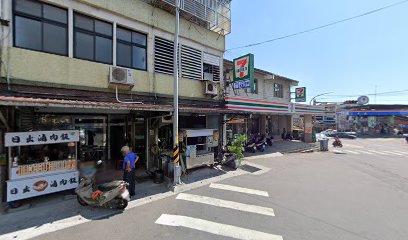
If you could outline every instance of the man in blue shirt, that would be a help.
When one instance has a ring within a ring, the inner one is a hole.
[[[139,158],[136,154],[132,152],[128,146],[124,146],[120,149],[124,157],[123,165],[122,168],[124,172],[123,179],[125,181],[129,183],[128,189],[131,197],[135,195],[135,166]]]

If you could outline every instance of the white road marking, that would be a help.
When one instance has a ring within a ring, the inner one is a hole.
[[[344,154],[344,152],[340,150],[333,150],[333,153],[340,154]]]
[[[361,153],[349,150],[344,150],[342,151],[354,154],[359,154]]]
[[[395,155],[399,156],[403,156],[403,154],[398,153],[390,151],[383,151],[383,152]]]
[[[254,205],[245,204],[237,202],[230,201],[209,197],[196,195],[184,193],[180,193],[176,198],[176,199],[205,204],[213,206],[227,208],[236,210],[241,211],[255,213],[270,216],[275,216],[274,211],[272,208],[263,207]]]
[[[386,153],[373,150],[366,150],[377,154],[384,155],[389,155],[387,156],[391,155]]]
[[[408,152],[398,151],[393,151],[399,153],[400,153],[406,156],[408,156]]]
[[[374,154],[374,153],[367,151],[359,150],[355,150],[361,153],[372,155]]]
[[[91,221],[91,219],[87,219],[79,215],[75,216],[56,221],[25,229],[14,232],[11,232],[0,236],[0,239],[3,240],[17,239],[18,240],[24,239],[28,239],[36,237],[46,233],[58,231],[63,229],[81,224]]]
[[[356,148],[360,149],[364,147],[356,145],[355,145],[344,143],[343,146],[351,147],[352,148]]]
[[[48,233],[57,231],[92,221],[92,219],[87,219],[78,214],[78,215],[63,219],[40,225],[40,226],[31,227],[1,235],[0,236],[0,240],[8,240],[12,239],[19,240],[24,240],[33,238]],[[217,181],[221,181],[230,178],[230,177],[242,175],[248,173],[245,171],[237,169],[238,173],[235,170],[233,174],[227,174],[207,179],[193,184],[189,184],[185,187],[178,191],[185,191],[202,186],[208,185],[212,182]],[[130,201],[125,211],[140,206],[175,195],[179,192],[165,192],[167,193],[158,194],[153,196],[149,196],[139,199]],[[113,214],[109,213],[107,214],[101,214],[93,217],[93,219],[98,219],[110,216]]]
[[[252,189],[239,187],[228,185],[213,183],[211,183],[209,187],[212,188],[224,190],[237,192],[249,194],[262,196],[269,197],[269,196],[268,192],[259,190]]]
[[[244,240],[283,240],[282,236],[267,233],[249,229],[234,226],[201,219],[178,215],[162,214],[154,223],[162,225],[179,227],[183,227],[205,232],[227,237]]]

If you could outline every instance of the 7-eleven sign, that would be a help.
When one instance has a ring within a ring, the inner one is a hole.
[[[240,88],[247,88],[244,86],[249,86],[252,87],[254,82],[254,58],[253,54],[248,54],[235,59],[234,60],[234,79],[233,77],[234,82],[236,81],[243,82],[240,84],[236,83],[235,86],[242,86],[244,87],[237,87]]]
[[[295,101],[298,102],[305,102],[306,100],[306,87],[299,87],[301,88],[296,88],[295,91]]]

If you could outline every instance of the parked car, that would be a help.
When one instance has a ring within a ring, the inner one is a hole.
[[[337,132],[337,130],[329,129],[326,130],[321,132],[322,133],[326,135],[328,137],[334,137]]]
[[[356,135],[344,132],[339,132],[334,135],[339,136],[337,137],[341,138],[356,139],[357,137]]]
[[[325,135],[327,134],[321,133],[317,133],[316,136],[316,140],[317,142],[323,140],[327,139],[329,138]]]

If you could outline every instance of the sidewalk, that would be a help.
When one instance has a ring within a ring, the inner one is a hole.
[[[39,235],[42,230],[44,232],[57,230],[60,228],[79,224],[95,220],[109,218],[114,215],[122,213],[121,210],[100,208],[79,205],[76,198],[72,191],[66,191],[64,192],[42,196],[30,199],[30,204],[17,209],[13,209],[8,212],[0,212],[0,240],[5,239],[26,239]],[[235,170],[225,166],[218,165],[213,168],[207,167],[198,168],[190,171],[188,175],[182,177],[183,184],[178,186],[174,193],[163,184],[156,184],[151,181],[146,181],[136,184],[136,194],[129,203],[127,210],[139,206],[174,195],[178,193],[236,176],[249,173],[241,169]]]
[[[274,141],[272,146],[267,146],[264,152],[260,152],[258,149],[255,153],[244,153],[245,158],[251,158],[255,156],[260,156],[267,155],[275,153],[281,153],[281,154],[298,152],[315,149],[317,148],[317,144],[315,143],[307,143],[300,141],[296,140],[288,141],[284,141],[279,139]]]

